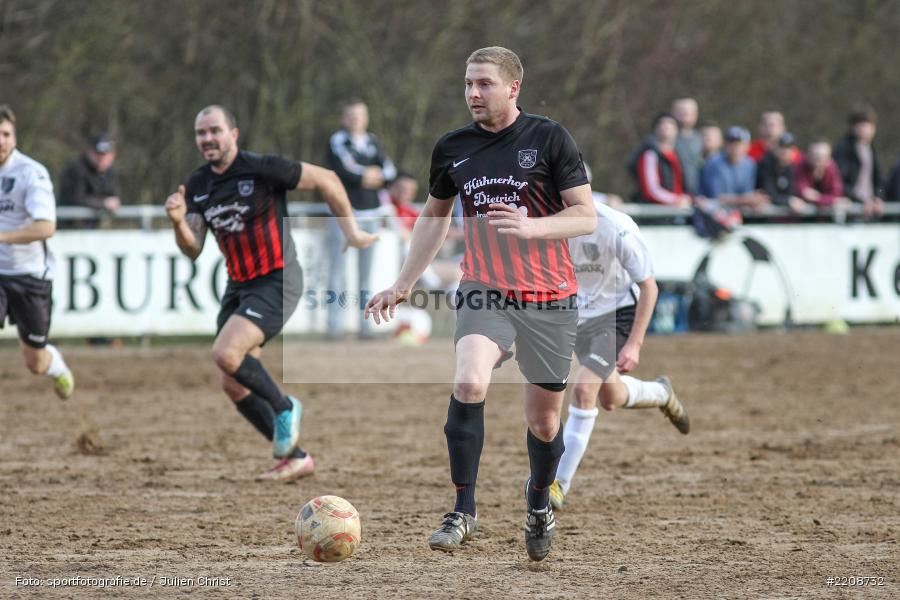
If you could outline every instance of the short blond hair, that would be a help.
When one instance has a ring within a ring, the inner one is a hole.
[[[466,66],[472,63],[487,63],[497,65],[501,76],[507,82],[515,80],[522,81],[524,74],[522,64],[518,56],[512,51],[506,48],[497,46],[492,46],[479,49],[473,52],[466,61]]]

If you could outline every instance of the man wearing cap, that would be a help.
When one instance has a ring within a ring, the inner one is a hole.
[[[758,164],[757,171],[757,188],[769,196],[773,204],[790,208],[793,213],[800,214],[805,213],[807,206],[806,201],[796,195],[794,189],[794,156],[798,153],[794,136],[790,132],[785,132],[780,135],[774,148],[766,152]]]
[[[116,159],[116,150],[114,141],[108,134],[99,134],[92,137],[89,145],[85,152],[67,164],[62,174],[59,205],[82,206],[109,213],[116,213],[121,207],[121,190],[117,171],[113,166]],[[86,227],[97,227],[97,220],[81,224]]]
[[[760,211],[770,204],[770,197],[756,189],[756,164],[747,154],[750,138],[749,132],[744,127],[732,126],[725,131],[725,148],[721,153],[711,158],[705,165],[701,173],[701,193],[704,197],[716,200],[721,205]]]

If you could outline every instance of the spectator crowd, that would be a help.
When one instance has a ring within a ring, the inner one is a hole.
[[[886,178],[874,144],[878,116],[870,106],[855,107],[848,116],[846,135],[834,145],[822,138],[810,140],[803,149],[786,127],[784,115],[776,110],[767,110],[760,115],[756,139],[743,126],[733,125],[723,130],[713,122],[698,126],[699,108],[694,98],[678,98],[672,104],[670,112],[661,113],[652,120],[650,133],[631,154],[627,165],[637,185],[632,201],[678,207],[691,207],[704,212],[725,231],[745,217],[767,214],[770,206],[783,207],[789,215],[833,214],[837,220],[842,220],[852,205],[857,205],[864,219],[878,219],[885,213],[885,202],[900,202],[900,160]]]

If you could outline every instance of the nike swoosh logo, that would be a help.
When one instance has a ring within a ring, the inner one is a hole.
[[[454,161],[451,165],[455,168],[469,160],[472,157],[466,157],[465,159],[458,161]]]
[[[209,194],[204,194],[206,195],[195,195],[194,197],[194,201],[197,202],[201,202],[206,200],[209,198]]]
[[[262,315],[254,311],[250,308],[247,308],[245,311],[246,314],[252,317],[258,318],[262,319]]]

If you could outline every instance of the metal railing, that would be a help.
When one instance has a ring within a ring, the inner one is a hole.
[[[160,205],[125,205],[114,214],[85,207],[71,206],[58,206],[56,212],[58,222],[96,220],[102,217],[114,221],[136,221],[141,229],[154,229],[154,221],[164,220],[166,216],[164,207]],[[854,204],[844,213],[830,209],[817,209],[810,207],[806,213],[799,215],[785,207],[771,206],[758,213],[745,213],[745,218],[749,221],[763,223],[768,220],[780,221],[789,220],[796,222],[828,220],[838,222],[845,220],[855,220],[863,217],[862,206]],[[692,208],[680,208],[657,205],[627,203],[620,209],[634,218],[639,223],[645,222],[682,224],[692,215]],[[325,217],[331,214],[325,203],[289,202],[288,207],[289,217]],[[885,220],[894,221],[900,220],[900,203],[886,203]]]

